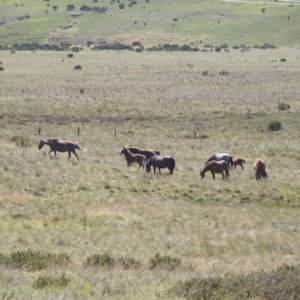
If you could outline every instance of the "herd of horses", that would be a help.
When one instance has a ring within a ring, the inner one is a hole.
[[[123,147],[120,152],[120,155],[124,155],[127,162],[127,167],[130,168],[132,163],[137,163],[139,166],[139,170],[142,166],[143,170],[146,166],[146,173],[150,172],[152,166],[153,168],[154,175],[157,167],[160,173],[162,168],[167,168],[172,175],[175,168],[175,159],[171,156],[162,156],[158,150],[146,149],[141,149],[137,147]],[[204,167],[200,171],[200,177],[204,178],[206,172],[210,171],[214,180],[215,178],[215,174],[222,174],[223,179],[229,175],[229,169],[236,169],[239,165],[243,171],[244,169],[243,165],[247,163],[244,158],[234,156],[227,153],[215,153],[204,163]],[[50,147],[49,156],[53,151],[56,158],[56,152],[68,152],[68,159],[70,159],[72,153],[79,159],[75,149],[86,151],[80,147],[77,142],[66,141],[56,138],[52,139],[41,139],[38,148],[40,151],[45,144]],[[268,177],[267,173],[265,169],[265,164],[262,159],[256,159],[253,166],[256,180],[266,180]]]

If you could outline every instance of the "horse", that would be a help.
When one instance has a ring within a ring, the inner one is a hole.
[[[153,171],[155,175],[156,167],[158,168],[160,173],[161,173],[161,171],[160,169],[164,168],[168,168],[170,172],[171,176],[173,173],[173,171],[175,167],[175,160],[173,157],[169,156],[161,156],[156,154],[149,159],[146,165],[146,171],[148,174],[151,170],[151,166],[153,166]]]
[[[245,159],[238,157],[232,156],[232,163],[234,167],[235,170],[238,165],[241,166],[242,170],[244,170],[243,164],[247,164],[246,163]]]
[[[229,154],[225,153],[216,153],[214,154],[206,161],[204,165],[205,165],[209,162],[214,160],[217,161],[221,161],[223,160],[227,162],[228,163],[228,167],[231,168],[233,167],[232,158],[233,157]]]
[[[266,171],[265,170],[265,164],[262,159],[256,159],[255,164],[254,162],[253,168],[255,172],[256,181],[257,180],[261,180],[265,179],[266,180],[268,176]]]
[[[52,158],[51,152],[54,152],[55,158],[56,156],[56,152],[68,152],[68,159],[70,159],[71,155],[72,152],[77,158],[79,161],[79,158],[76,152],[75,153],[75,149],[77,149],[81,151],[86,151],[80,147],[77,142],[66,141],[55,138],[53,139],[41,139],[39,144],[38,149],[40,150],[42,149],[44,145],[48,145],[50,148],[49,154]]]
[[[205,177],[205,173],[208,171],[210,171],[212,175],[213,179],[215,179],[215,173],[221,173],[223,177],[223,179],[227,176],[229,176],[229,168],[228,163],[224,160],[218,161],[212,160],[214,161],[209,161],[204,167],[204,168],[200,170],[200,175],[202,179]],[[225,176],[224,175],[224,170],[225,172]]]
[[[127,162],[127,167],[130,168],[132,162],[137,162],[139,165],[139,170],[141,166],[142,166],[144,170],[144,166],[146,162],[146,156],[141,154],[134,154],[130,152],[127,148],[123,147],[120,153],[120,155],[124,154]]]
[[[141,154],[145,156],[146,156],[147,160],[149,160],[152,156],[158,154],[156,155],[160,155],[160,151],[156,150],[153,150],[141,149],[137,147],[128,147],[127,149],[133,154]]]

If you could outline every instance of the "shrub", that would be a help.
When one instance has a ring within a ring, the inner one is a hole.
[[[19,147],[29,147],[31,146],[31,142],[29,138],[25,136],[13,136],[11,139],[12,142],[17,143],[15,144]]]
[[[225,76],[225,75],[229,75],[229,73],[227,71],[223,70],[220,72],[219,73],[219,74]]]
[[[218,52],[222,51],[221,50],[221,48],[219,47],[215,47],[215,51]]]
[[[277,131],[281,129],[282,127],[281,122],[278,120],[274,120],[270,122],[269,125],[269,129],[272,131]]]
[[[75,68],[73,69],[77,70],[81,70],[82,69],[81,65],[77,65],[73,67]]]
[[[161,256],[158,252],[154,257],[150,259],[149,264],[149,269],[152,270],[157,268],[162,269],[173,270],[181,264],[181,260],[177,258],[173,258],[169,256]]]
[[[0,67],[0,71],[4,71],[4,69],[1,65]]]
[[[203,70],[202,73],[203,76],[207,76],[208,74],[208,70]]]
[[[26,251],[20,251],[12,253],[7,263],[9,267],[17,269],[20,268],[24,268],[31,271],[35,271],[45,269],[48,267],[62,267],[67,266],[70,262],[70,258],[66,253],[58,254],[53,254],[45,252],[33,252],[31,249]]]
[[[79,90],[82,95],[84,92],[84,88],[80,88],[80,90]]]
[[[267,9],[263,8],[261,9],[262,13],[265,13],[267,11],[265,10]]]
[[[55,12],[58,8],[58,6],[54,6],[52,7]]]
[[[115,264],[115,260],[110,254],[106,253],[102,254],[97,254],[90,256],[84,261],[83,265],[86,267],[100,267],[98,266],[107,267],[113,267]]]
[[[120,264],[125,270],[132,269],[136,269],[140,268],[141,264],[141,263],[133,258],[129,257],[122,257],[118,259],[118,264]]]
[[[69,58],[73,58],[73,54],[72,53],[68,53],[70,54],[67,54],[68,59]]]
[[[38,275],[40,276],[34,281],[32,286],[36,289],[40,289],[54,287],[62,288],[67,286],[70,280],[70,279],[65,276],[65,274],[61,275],[63,276],[42,275]]]
[[[280,61],[282,62],[286,62],[286,59],[285,58],[281,58]]]
[[[290,109],[290,105],[285,103],[278,103],[278,110],[282,111]]]
[[[75,9],[75,6],[73,4],[69,4],[68,6],[67,4],[67,11],[70,11]]]

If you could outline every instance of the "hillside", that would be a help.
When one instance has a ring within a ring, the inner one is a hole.
[[[30,43],[34,42],[55,44],[63,42],[80,45],[85,44],[89,41],[97,43],[117,41],[127,44],[137,41],[141,42],[144,46],[151,46],[163,43],[191,44],[199,46],[207,43],[217,45],[225,43],[231,46],[243,44],[251,46],[268,43],[278,46],[298,46],[298,29],[300,25],[299,13],[300,7],[296,1],[292,4],[275,1],[267,3],[218,1],[212,0],[181,0],[138,0],[134,1],[122,0],[46,0],[42,1],[26,0],[0,0],[0,45],[10,45],[16,43]]]

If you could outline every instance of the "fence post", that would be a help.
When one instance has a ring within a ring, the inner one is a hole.
[[[42,128],[40,126],[38,129],[38,135],[42,134],[41,133]]]
[[[194,137],[196,140],[196,130],[194,133]]]
[[[80,127],[78,127],[77,132],[78,137],[80,134]]]
[[[117,131],[115,129],[114,134],[115,138],[116,137]]]

